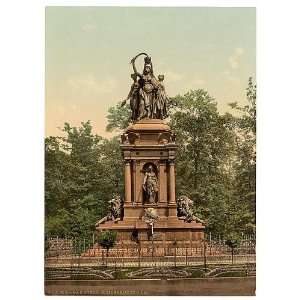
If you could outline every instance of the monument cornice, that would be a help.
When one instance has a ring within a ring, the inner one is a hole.
[[[164,144],[122,144],[120,145],[121,149],[128,150],[133,150],[137,149],[141,150],[158,149],[166,149],[166,150],[170,149],[175,150],[179,147],[177,144],[171,143],[168,143]]]

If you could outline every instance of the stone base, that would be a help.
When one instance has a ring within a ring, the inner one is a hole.
[[[136,220],[138,219],[142,220],[142,219],[144,215],[144,210],[148,208],[154,208],[156,211],[159,218],[159,219],[163,220],[173,218],[178,219],[177,216],[177,209],[176,204],[168,204],[164,203],[152,204],[146,204],[140,205],[142,204],[131,203],[133,204],[125,204],[124,207],[124,220],[132,219],[132,218]]]
[[[180,220],[176,217],[162,217],[157,221],[155,222],[153,230],[153,242],[152,240],[151,227],[142,220],[134,217],[128,217],[126,220],[114,222],[115,221],[109,221],[102,224],[96,229],[100,231],[111,230],[117,231],[117,240],[118,244],[135,245],[139,245],[142,247],[147,247],[153,244],[152,242],[158,247],[167,247],[175,244],[179,247],[192,246],[200,242],[204,239],[204,230],[205,226],[201,223],[191,222],[192,223],[187,223],[182,220]]]

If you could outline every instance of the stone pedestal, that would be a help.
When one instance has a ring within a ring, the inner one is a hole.
[[[168,126],[162,120],[156,119],[143,119],[128,127],[122,137],[122,142],[121,146],[124,159],[125,185],[124,214],[123,220],[116,222],[112,221],[108,221],[100,225],[97,230],[107,230],[109,229],[118,231],[118,240],[124,243],[134,243],[132,236],[133,231],[138,234],[138,240],[146,245],[149,238],[149,226],[144,219],[144,210],[150,207],[155,209],[159,218],[154,224],[154,231],[156,234],[156,242],[165,244],[181,241],[184,243],[190,243],[193,241],[202,239],[204,235],[204,224],[195,222],[187,223],[177,218],[175,178],[175,159],[177,146],[175,142],[175,137]],[[155,203],[150,203],[147,201],[143,187],[145,173],[150,164],[157,178],[158,186]]]

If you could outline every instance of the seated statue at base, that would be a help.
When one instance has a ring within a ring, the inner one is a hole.
[[[205,222],[196,216],[194,214],[192,208],[193,204],[193,200],[190,199],[186,196],[180,196],[177,200],[177,215],[179,219],[184,220],[184,221],[189,223],[194,221],[197,223],[201,223],[205,224]]]
[[[120,220],[121,219],[122,207],[122,201],[119,195],[115,195],[109,202],[110,206],[108,214],[97,222],[95,225],[97,227],[101,224],[107,221],[114,221],[116,222]]]

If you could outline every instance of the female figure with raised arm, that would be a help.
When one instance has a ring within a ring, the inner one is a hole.
[[[138,82],[140,87],[139,92],[139,111],[137,119],[148,118],[155,118],[154,113],[154,105],[156,98],[157,91],[159,87],[159,83],[155,77],[153,73],[153,66],[150,57],[145,53],[141,53],[135,57],[131,61],[133,68],[134,72],[139,78]],[[135,63],[136,58],[142,54],[146,56],[144,60],[144,67],[142,75],[137,71]]]

